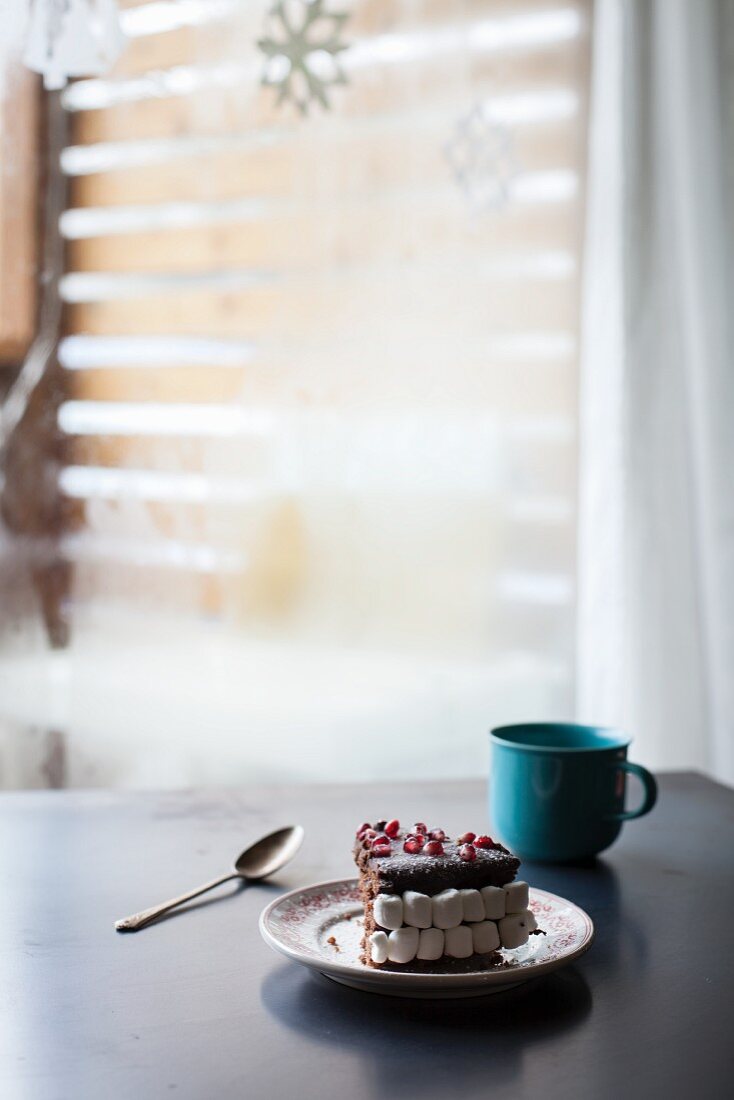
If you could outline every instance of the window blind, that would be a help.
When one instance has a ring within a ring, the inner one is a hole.
[[[264,59],[258,47],[270,6],[229,0],[156,0],[123,7],[129,47],[109,78],[77,81],[63,93],[74,139],[60,158],[72,197],[59,225],[66,243],[65,330],[59,352],[70,395],[59,411],[59,428],[72,439],[72,459],[60,473],[60,491],[84,503],[85,523],[64,541],[64,554],[75,563],[77,601],[118,600],[227,617],[266,637],[309,638],[379,647],[436,648],[489,660],[531,653],[570,690],[574,580],[578,289],[590,17],[589,3],[534,0],[335,0],[327,9],[348,12],[340,61],[347,83],[329,90],[330,109],[315,107],[304,116],[260,82]]]

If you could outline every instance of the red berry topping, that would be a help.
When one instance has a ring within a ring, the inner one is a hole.
[[[366,831],[366,830],[371,828],[371,824],[369,822],[365,822],[357,829],[356,836],[358,837]]]
[[[380,844],[375,844],[372,849],[372,853],[373,857],[385,857],[391,855],[391,847],[389,843],[382,843]]]
[[[423,850],[427,855],[434,856],[444,855],[444,848],[442,843],[438,840],[430,840],[425,846]]]
[[[395,838],[399,832],[400,824],[397,819],[394,819],[385,824],[384,831],[389,838]]]
[[[457,843],[461,845],[464,844],[471,844],[475,839],[476,834],[472,832],[466,832],[457,838]]]
[[[406,839],[403,846],[405,852],[412,854],[420,853],[424,845],[422,839],[414,836]]]
[[[459,853],[460,858],[464,861],[470,862],[476,860],[476,848],[470,843],[466,843],[460,848]]]
[[[425,824],[421,822],[413,824],[413,832],[425,835],[427,834],[427,828]]]
[[[446,835],[443,829],[435,828],[430,831],[429,836],[431,840],[439,841],[443,841],[446,839]]]
[[[491,837],[482,835],[475,838],[474,843],[475,847],[482,849],[486,849],[494,847],[494,843]]]
[[[390,845],[390,838],[384,834],[380,834],[371,839],[371,845],[374,849],[374,847],[380,845]]]

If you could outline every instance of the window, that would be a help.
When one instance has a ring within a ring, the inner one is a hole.
[[[329,106],[302,113],[260,82],[264,61],[257,40],[282,32],[261,2],[154,0],[124,8],[129,47],[109,78],[76,81],[61,94],[71,137],[60,158],[70,197],[59,226],[66,244],[64,333],[58,349],[66,393],[57,422],[68,445],[58,491],[79,506],[81,521],[66,531],[60,549],[72,568],[69,646],[53,657],[70,701],[63,717],[71,782],[173,783],[203,780],[381,775],[461,775],[483,765],[485,728],[499,720],[572,713],[573,683],[578,285],[590,20],[588,3],[493,0],[329,0],[324,9],[346,11],[339,62],[347,82],[328,87]],[[16,708],[31,690],[30,673],[15,678]],[[369,765],[360,734],[375,748]]]

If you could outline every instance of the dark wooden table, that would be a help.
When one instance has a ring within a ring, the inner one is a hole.
[[[160,1097],[349,1100],[377,1097],[437,1098],[516,1097],[648,1100],[692,1095],[701,1100],[734,1094],[734,976],[732,940],[734,905],[734,793],[696,775],[663,776],[659,806],[649,818],[628,824],[616,846],[592,867],[524,866],[528,880],[579,902],[596,921],[597,942],[580,962],[523,989],[477,1001],[423,1002],[378,997],[339,987],[272,953],[258,937],[257,916],[265,903],[285,888],[351,873],[348,849],[355,824],[378,815],[437,820],[456,830],[486,824],[482,783],[270,788],[152,795],[87,792],[16,793],[0,796],[0,1096],[5,1100],[147,1100]],[[270,886],[230,888],[132,936],[115,934],[113,920],[203,881],[224,869],[247,840],[289,819],[307,827],[307,840],[297,861]]]

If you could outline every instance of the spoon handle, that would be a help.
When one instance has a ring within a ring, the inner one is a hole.
[[[242,877],[237,872],[231,872],[224,876],[211,881],[178,897],[169,900],[117,921],[115,925],[116,930],[121,932],[136,931],[142,928],[154,920],[159,916],[180,905],[231,880]]]

